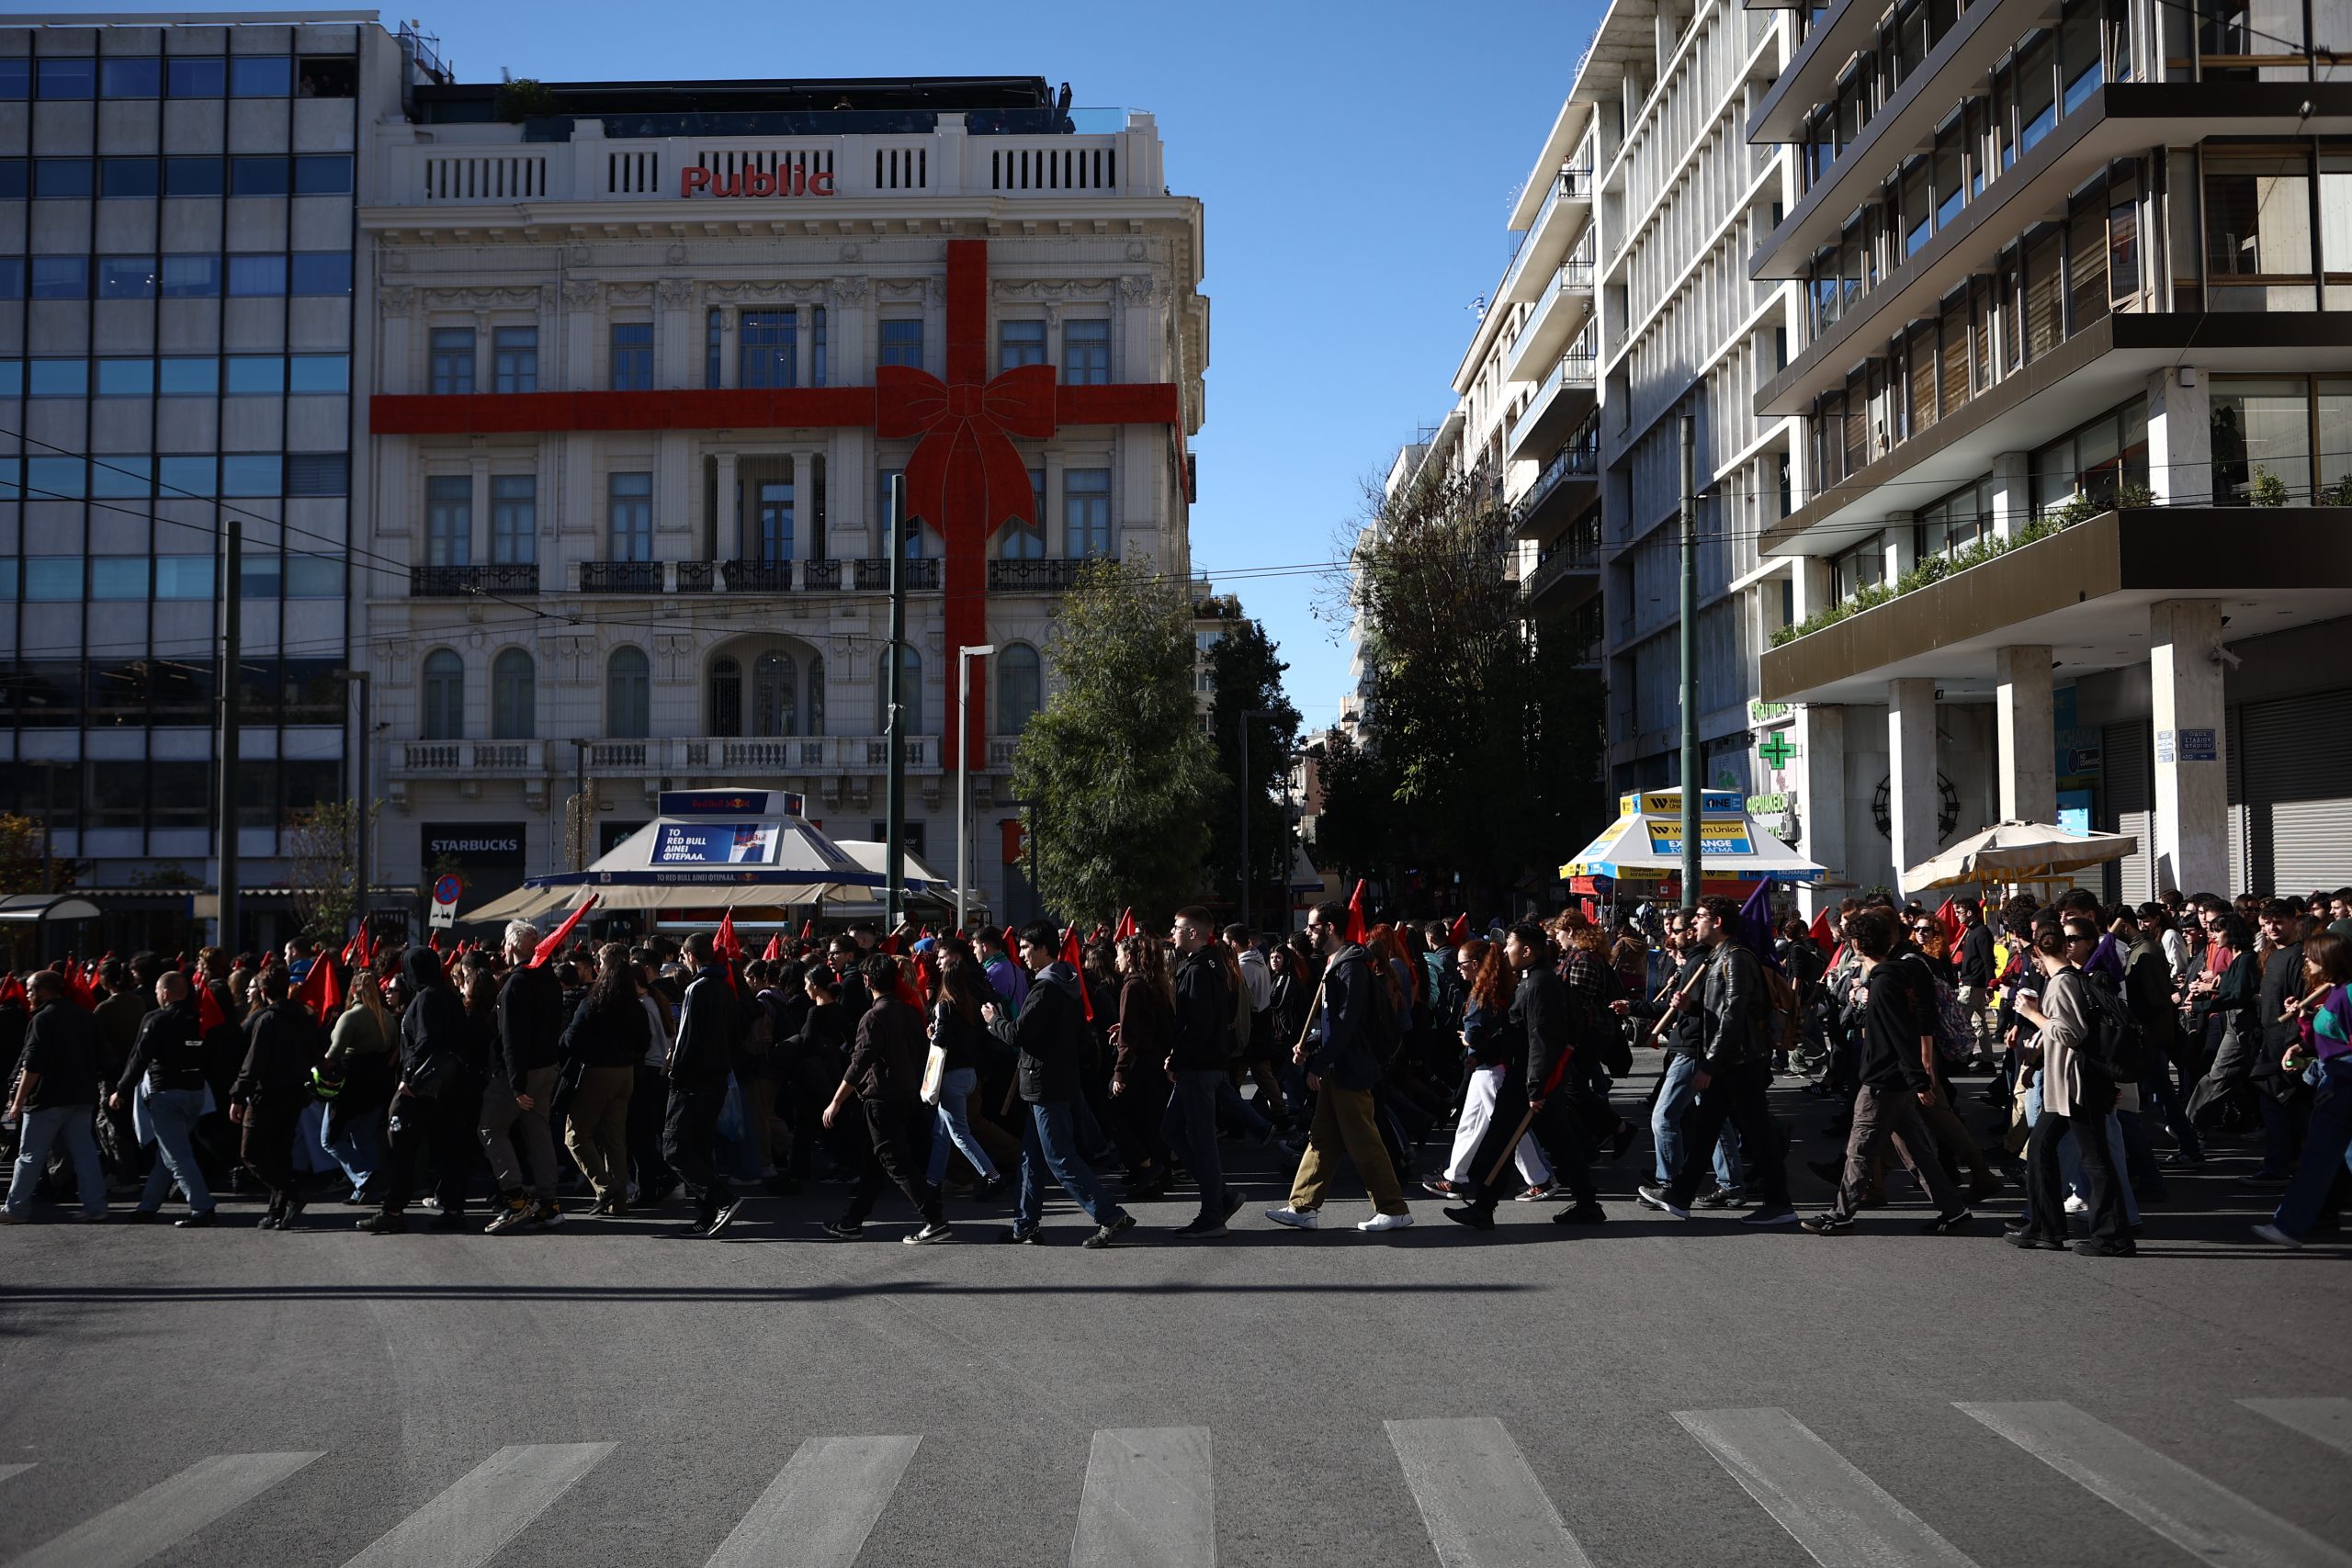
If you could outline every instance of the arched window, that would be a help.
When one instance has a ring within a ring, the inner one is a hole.
[[[900,649],[902,722],[901,735],[909,737],[923,734],[922,696],[920,653],[908,646]],[[876,659],[876,733],[888,734],[889,700],[888,651]]]
[[[626,646],[616,649],[607,660],[606,736],[618,739],[636,739],[650,736],[650,664],[646,654],[639,649]]]
[[[772,649],[758,656],[753,668],[752,734],[762,737],[791,736],[797,733],[797,671],[795,661],[789,655]]]
[[[536,696],[535,669],[530,656],[521,649],[510,648],[502,651],[493,661],[492,675],[492,737],[502,739],[530,739],[535,733]]]
[[[741,671],[740,662],[732,657],[721,657],[711,663],[707,682],[707,705],[710,735],[717,737],[733,737],[741,735]]]
[[[1021,734],[1041,705],[1041,666],[1038,652],[1027,644],[1014,643],[1006,646],[998,658],[998,701],[993,733],[1009,736]]]
[[[452,740],[464,739],[464,668],[459,654],[443,648],[426,655],[422,667],[422,739],[428,740]]]
[[[808,662],[808,735],[821,736],[826,733],[825,661],[821,655],[812,653]]]

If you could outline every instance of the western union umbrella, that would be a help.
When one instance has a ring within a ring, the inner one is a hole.
[[[603,910],[800,906],[852,889],[880,888],[888,880],[884,872],[867,867],[804,818],[802,795],[781,791],[725,787],[661,794],[658,816],[584,870],[527,879],[525,886],[466,915],[469,923],[530,918],[575,905],[582,890],[594,889]]]
[[[1657,882],[1679,875],[1681,868],[1681,791],[1668,789],[1633,793],[1620,797],[1621,817],[1558,872],[1562,878],[1606,876],[1619,881]],[[1813,882],[1826,873],[1756,823],[1736,791],[1702,791],[1700,831],[1702,877],[1715,880]]]
[[[1903,886],[1907,894],[1945,886],[1989,883],[2066,880],[2078,871],[2123,858],[2138,850],[2138,840],[2132,835],[2104,832],[2075,832],[2052,824],[2007,819],[1972,835],[1904,874]]]

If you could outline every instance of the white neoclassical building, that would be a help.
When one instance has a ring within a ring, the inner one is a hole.
[[[1179,588],[1190,581],[1187,521],[1207,344],[1200,203],[1168,192],[1151,116],[1057,106],[1040,79],[558,85],[522,119],[497,85],[419,90],[412,117],[374,128],[372,200],[359,211],[368,288],[367,512],[363,646],[373,677],[383,881],[413,885],[455,870],[476,899],[597,852],[650,818],[659,790],[729,783],[805,791],[810,816],[837,838],[881,837],[890,497],[904,496],[910,841],[944,870],[954,859],[956,666],[970,669],[975,885],[1000,915],[1025,916],[1030,896],[1008,857],[1012,746],[1054,682],[1049,642],[1059,594],[1088,557],[1153,562]]]

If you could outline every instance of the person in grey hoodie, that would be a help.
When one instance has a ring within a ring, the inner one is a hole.
[[[1080,1097],[1080,1065],[1083,1057],[1084,1008],[1078,972],[1057,957],[1058,946],[1052,925],[1041,921],[1025,929],[1019,941],[1019,957],[1035,977],[1017,1018],[1003,1005],[988,1003],[983,1013],[999,1039],[1017,1048],[1017,1090],[1028,1111],[1022,1127],[1023,1153],[1013,1228],[1005,1239],[1017,1243],[1038,1243],[1043,1198],[1042,1171],[1048,1171],[1098,1226],[1082,1245],[1096,1249],[1106,1247],[1135,1226],[1135,1219],[1106,1194],[1078,1148],[1071,1105]]]

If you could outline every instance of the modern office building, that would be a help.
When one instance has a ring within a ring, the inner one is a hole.
[[[104,911],[86,948],[192,948],[214,883],[224,536],[243,532],[240,837],[249,941],[272,939],[291,917],[285,826],[291,813],[354,793],[345,671],[352,667],[351,577],[366,547],[351,532],[366,468],[352,393],[367,378],[367,335],[356,332],[355,209],[364,195],[361,141],[437,69],[427,43],[362,20],[215,14],[189,21],[16,17],[0,20],[0,807],[46,823],[56,857],[74,862],[76,890]]]
[[[1792,456],[1797,503],[1764,531],[1784,614],[1760,661],[1762,698],[1792,705],[1794,759],[1787,782],[1807,851],[1858,883],[1892,885],[1955,834],[1998,818],[2056,819],[2132,831],[2142,851],[2109,873],[2109,892],[2142,899],[2160,888],[2303,892],[2352,881],[2352,89],[2340,51],[2352,44],[2352,7],[2083,0],[2059,6],[1846,0],[1786,20],[1804,36],[1755,110],[1749,135],[1794,152],[1792,198],[1753,257],[1758,288],[1793,282],[1804,299],[1787,367],[1754,391],[1756,418],[1800,417],[1809,434]]]
[[[888,582],[894,548],[911,589],[904,668],[910,846],[944,870],[955,856],[957,677],[968,670],[976,881],[993,911],[1023,918],[1035,908],[1004,845],[1012,745],[1054,683],[1050,636],[1060,595],[1087,558],[1113,555],[1190,582],[1187,522],[1208,344],[1199,202],[1170,192],[1151,115],[1070,108],[1040,79],[592,84],[422,88],[412,116],[375,126],[365,151],[374,195],[358,214],[372,294],[365,635],[381,720],[386,880],[465,877],[469,907],[530,874],[570,868],[650,818],[659,791],[727,783],[804,791],[811,818],[838,838],[883,838]]]

